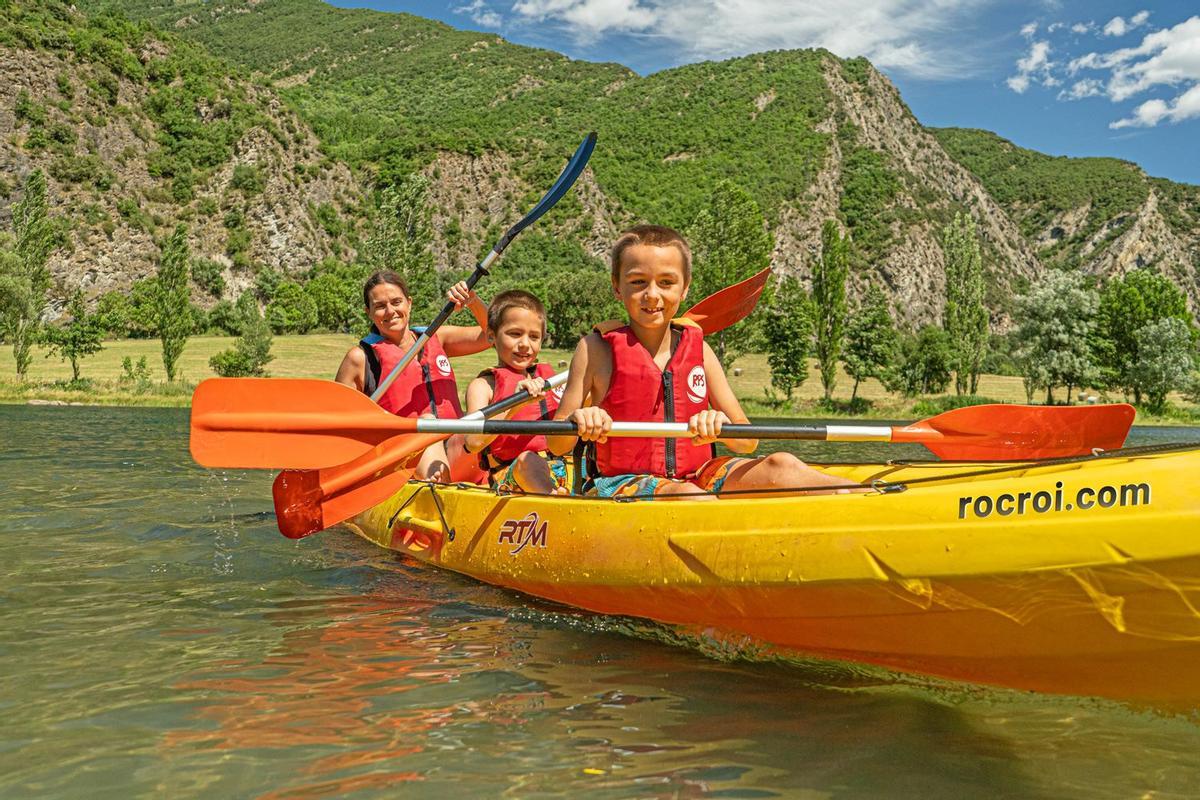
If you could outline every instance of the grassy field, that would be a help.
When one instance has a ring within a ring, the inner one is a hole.
[[[106,342],[103,351],[81,362],[81,375],[89,387],[70,387],[71,365],[36,349],[26,382],[16,382],[11,347],[0,349],[0,402],[19,403],[38,401],[114,405],[188,406],[193,385],[212,374],[207,362],[212,355],[233,345],[232,337],[192,337],[180,358],[175,384],[166,383],[159,340],[119,340]],[[795,393],[790,406],[769,397],[769,372],[765,355],[753,354],[741,357],[729,372],[730,383],[749,413],[759,415],[811,417],[828,416],[831,412],[818,404],[822,394],[815,363],[810,364],[810,376]],[[272,351],[276,358],[267,367],[272,377],[331,379],[346,351],[356,343],[351,335],[318,334],[275,337]],[[870,407],[854,416],[886,418],[911,418],[914,402],[922,398],[904,398],[887,393],[879,383],[872,380],[860,385],[858,395],[870,402]],[[1001,402],[1026,402],[1021,378],[986,374],[980,378],[979,395]],[[491,350],[473,356],[455,359],[454,363],[461,390],[481,370],[495,363]],[[145,356],[151,381],[139,387],[120,381],[125,356],[135,362]],[[1190,410],[1169,419],[1139,416],[1139,422],[1195,423]],[[541,359],[564,367],[571,354],[565,350],[545,350]],[[842,374],[833,399],[847,402],[854,382]]]

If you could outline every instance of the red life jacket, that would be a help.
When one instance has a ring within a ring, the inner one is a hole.
[[[480,453],[480,461],[492,471],[509,465],[524,451],[544,451],[547,447],[545,437],[540,435],[500,435]],[[490,373],[494,381],[493,402],[503,400],[514,394],[518,383],[528,377],[541,377],[547,380],[554,375],[554,370],[548,363],[537,363],[524,373],[505,366],[493,368],[480,373],[481,376]],[[564,386],[546,392],[536,403],[526,403],[508,418],[512,420],[550,420],[557,408]]]
[[[379,400],[379,405],[394,414],[404,417],[417,417],[430,412],[438,418],[457,418],[463,416],[452,366],[436,336],[429,339],[417,357],[406,365]],[[375,381],[383,381],[407,350],[376,334],[371,334],[359,343],[373,354],[379,365],[379,373]],[[371,377],[374,365],[368,357],[368,394],[373,392]]]
[[[672,353],[665,370],[660,370],[647,350],[637,339],[632,329],[626,326],[601,334],[612,352],[612,375],[607,393],[599,405],[617,421],[687,421],[692,415],[709,408],[704,362],[703,333],[697,326],[672,324]],[[658,438],[622,438],[596,444],[596,465],[600,475],[649,474],[674,478],[691,476],[714,455],[712,446],[696,446],[686,439]]]

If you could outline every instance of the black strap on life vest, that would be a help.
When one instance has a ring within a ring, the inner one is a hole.
[[[364,373],[364,380],[363,393],[369,396],[375,392],[381,378],[381,365],[377,355],[371,345],[360,340],[359,346],[363,351],[365,355],[367,368]]]
[[[364,373],[363,393],[370,396],[375,392],[382,377],[381,372],[381,363],[372,345],[360,340],[359,345],[366,357],[366,369]],[[429,399],[431,411],[434,417],[438,417],[438,413],[435,394],[430,370],[425,358],[425,352],[423,347],[417,358],[422,370],[423,382]]]

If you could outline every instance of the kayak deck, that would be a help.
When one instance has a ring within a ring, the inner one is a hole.
[[[484,581],[595,612],[635,616],[754,640],[785,651],[839,658],[960,680],[1061,693],[1174,702],[1200,700],[1200,495],[1188,479],[1200,469],[1200,450],[1190,449],[1033,464],[954,464],[942,462],[813,466],[874,486],[863,494],[635,502],[517,495],[499,497],[484,488],[411,483],[390,500],[354,519],[351,528],[382,546]]]

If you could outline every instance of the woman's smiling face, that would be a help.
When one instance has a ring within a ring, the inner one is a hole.
[[[389,283],[381,283],[369,289],[368,315],[379,334],[398,343],[407,333],[412,301],[399,286]]]

